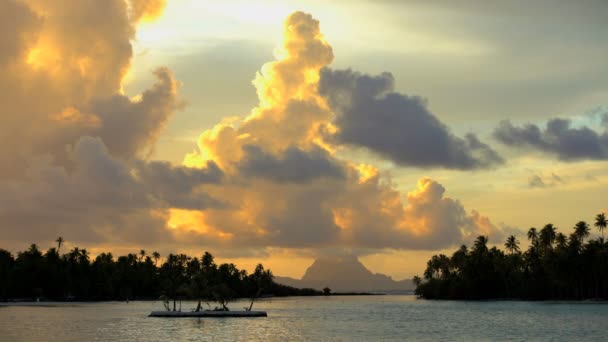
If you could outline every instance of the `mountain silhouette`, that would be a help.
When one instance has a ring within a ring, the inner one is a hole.
[[[398,281],[393,280],[390,276],[378,273],[373,273],[369,270],[360,262],[356,256],[343,256],[341,257],[326,257],[318,258],[306,271],[302,279],[298,279],[276,276],[274,280],[278,283],[300,288],[307,288],[322,289],[327,286],[334,292],[362,292],[387,293],[413,290],[413,285],[410,279]]]

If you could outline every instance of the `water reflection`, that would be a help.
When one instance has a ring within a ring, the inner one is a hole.
[[[163,306],[160,302],[58,304],[45,306],[22,306],[0,307],[0,335],[2,341],[24,341],[41,340],[82,341],[95,340],[99,341],[128,340],[146,341],[257,340],[410,340],[424,341],[445,340],[590,340],[604,340],[605,318],[608,314],[608,305],[568,303],[484,302],[431,301],[417,300],[411,296],[377,296],[373,297],[342,297],[286,298],[263,300],[256,304],[257,308],[268,311],[269,318],[149,318],[146,314]],[[197,304],[184,301],[183,306],[185,310]],[[241,303],[233,303],[234,308],[242,307]]]

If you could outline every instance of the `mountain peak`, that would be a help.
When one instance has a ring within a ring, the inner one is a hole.
[[[315,260],[311,266],[309,266],[301,280],[289,278],[276,277],[276,281],[283,284],[302,288],[305,287],[320,289],[327,287],[331,288],[335,292],[373,292],[406,291],[412,289],[412,285],[410,280],[396,281],[390,277],[383,274],[374,274],[361,263],[355,255],[348,255],[347,256],[331,257],[321,257]]]

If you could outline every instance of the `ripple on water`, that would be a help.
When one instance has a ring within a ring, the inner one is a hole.
[[[134,340],[139,341],[201,341],[212,340],[315,341],[402,340],[431,341],[446,340],[469,341],[526,341],[531,340],[572,341],[590,341],[605,340],[604,327],[608,318],[608,305],[577,303],[554,303],[509,301],[497,302],[418,301],[412,296],[362,296],[358,297],[333,297],[279,298],[260,301],[255,305],[256,309],[269,311],[269,318],[189,318],[171,319],[146,317],[149,312],[162,306],[159,302],[101,303],[61,304],[42,306],[18,306],[0,307],[0,334],[2,341],[35,341],[39,340],[86,341]],[[191,302],[183,302],[184,310],[196,305]],[[232,303],[234,308],[241,308],[245,303]]]

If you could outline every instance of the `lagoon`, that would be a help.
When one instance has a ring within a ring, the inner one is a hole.
[[[595,302],[441,301],[422,300],[410,295],[380,296],[293,297],[264,299],[255,304],[254,309],[268,311],[268,318],[187,318],[173,319],[146,317],[151,311],[163,308],[160,302],[146,301],[91,303],[51,303],[20,305],[0,305],[0,341],[125,341],[215,341],[219,340],[310,341],[367,341],[371,340],[400,341],[589,341],[607,340],[608,304]],[[248,302],[232,302],[230,306],[235,310],[242,309]],[[185,310],[195,306],[195,302],[183,302],[181,307]]]

